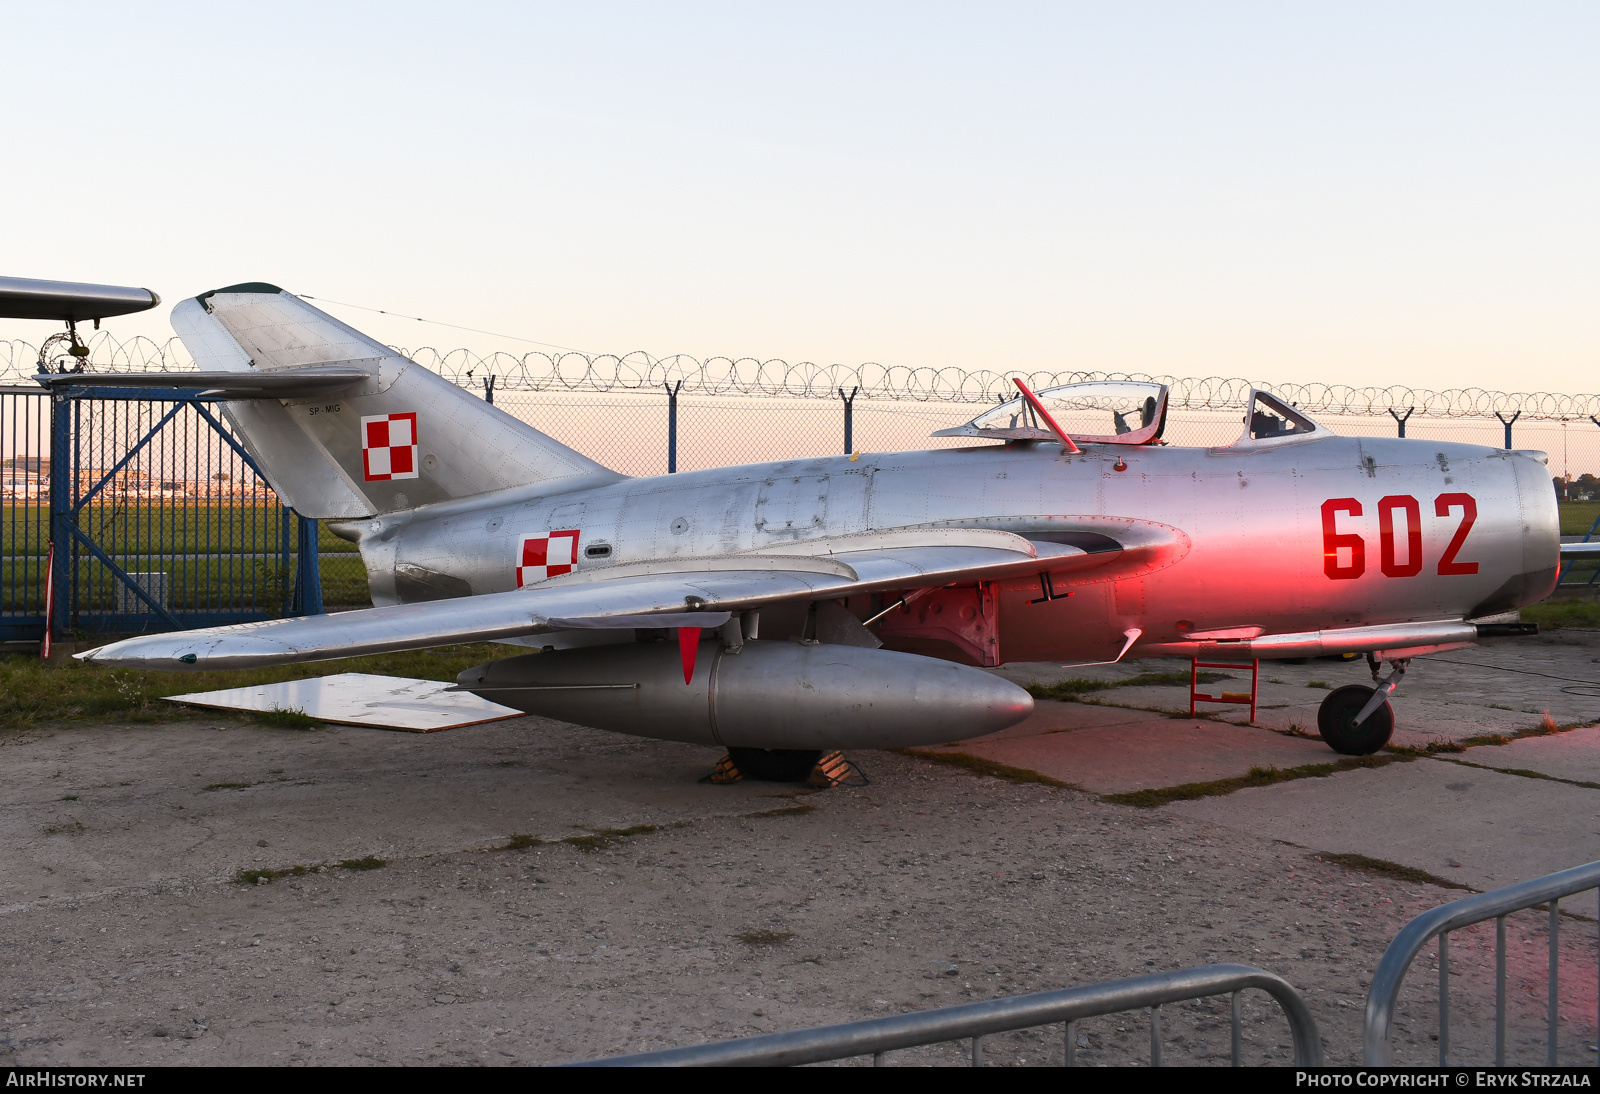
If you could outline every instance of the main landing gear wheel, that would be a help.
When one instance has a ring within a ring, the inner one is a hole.
[[[1318,712],[1318,725],[1322,739],[1335,751],[1345,755],[1360,756],[1375,753],[1389,741],[1394,727],[1393,710],[1386,700],[1358,726],[1353,721],[1373,695],[1376,689],[1361,685],[1348,685],[1332,691],[1323,701]]]
[[[734,764],[745,777],[761,781],[784,782],[800,782],[806,780],[823,754],[820,750],[803,750],[743,748],[729,747],[728,753]]]

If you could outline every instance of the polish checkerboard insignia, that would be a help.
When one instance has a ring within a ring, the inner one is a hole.
[[[366,481],[381,481],[419,478],[417,426],[417,413],[409,412],[361,417],[363,468]]]
[[[552,577],[571,572],[575,566],[580,533],[577,529],[545,532],[527,533],[520,535],[517,552],[516,583],[518,588]]]

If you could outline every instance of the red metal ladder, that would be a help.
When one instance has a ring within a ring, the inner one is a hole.
[[[1191,662],[1190,717],[1195,717],[1197,702],[1249,705],[1251,723],[1256,720],[1259,673],[1259,659],[1250,662],[1251,676],[1251,685],[1249,693],[1223,691],[1220,695],[1203,694],[1198,691],[1198,673],[1201,668],[1240,670],[1246,666],[1238,663],[1201,662],[1195,657]]]

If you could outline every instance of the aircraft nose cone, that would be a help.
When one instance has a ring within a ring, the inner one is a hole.
[[[1534,603],[1552,594],[1559,577],[1560,559],[1560,515],[1552,479],[1547,466],[1548,458],[1543,452],[1516,452],[1513,459],[1521,505],[1523,558],[1522,565],[1524,603]]]

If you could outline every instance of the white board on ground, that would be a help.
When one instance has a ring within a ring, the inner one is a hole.
[[[467,692],[447,691],[452,685],[446,682],[357,673],[345,674],[166,697],[168,701],[209,708],[258,712],[293,710],[325,722],[418,732],[430,732],[522,716],[522,712],[486,700]]]

